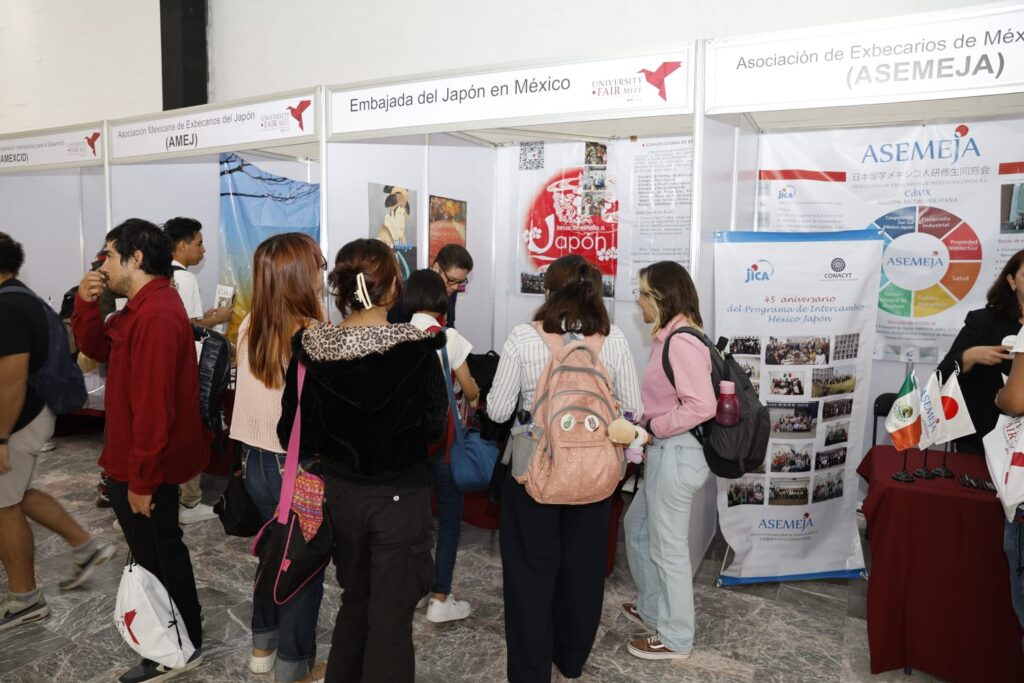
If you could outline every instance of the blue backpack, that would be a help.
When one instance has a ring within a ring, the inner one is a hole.
[[[78,366],[72,359],[66,330],[63,322],[55,311],[41,298],[28,288],[16,286],[0,287],[0,293],[17,293],[29,296],[37,300],[45,312],[48,330],[48,354],[45,363],[35,372],[29,375],[28,384],[36,391],[55,414],[66,414],[83,407],[88,399],[82,372]]]

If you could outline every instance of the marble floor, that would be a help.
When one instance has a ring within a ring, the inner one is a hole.
[[[726,545],[718,538],[699,568],[695,583],[697,630],[694,655],[686,663],[648,662],[630,656],[624,646],[628,639],[642,634],[619,612],[619,604],[633,598],[633,588],[620,541],[616,569],[607,583],[604,612],[595,645],[581,681],[618,683],[627,681],[778,682],[931,681],[931,677],[918,671],[907,677],[900,670],[872,677],[867,654],[865,581],[821,581],[717,589],[713,583]],[[122,562],[110,561],[81,589],[63,594],[56,586],[70,562],[69,550],[60,538],[36,526],[36,576],[52,609],[49,618],[0,635],[0,682],[111,681],[137,661],[133,652],[123,644],[111,620]],[[474,605],[470,619],[441,625],[430,624],[419,611],[413,620],[417,654],[417,680],[424,683],[495,682],[504,680],[505,660],[498,533],[465,526],[456,569],[455,594]],[[271,683],[273,676],[248,673],[250,603],[248,594],[256,561],[246,553],[246,540],[224,536],[217,520],[186,527],[186,540],[191,550],[205,617],[205,654],[203,666],[175,680]],[[121,558],[127,553],[121,534],[112,527],[113,513],[94,506],[99,435],[56,438],[57,450],[41,455],[36,485],[58,498],[90,533],[118,541]],[[331,628],[341,595],[329,574],[319,629],[319,653],[324,658],[329,653]],[[6,577],[0,567],[0,589],[6,590]]]

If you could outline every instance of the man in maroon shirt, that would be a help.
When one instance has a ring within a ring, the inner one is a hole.
[[[178,523],[178,485],[199,474],[209,459],[209,442],[200,419],[197,358],[191,326],[178,293],[171,286],[171,241],[156,225],[140,219],[129,219],[107,234],[102,268],[86,274],[81,281],[71,323],[80,349],[89,357],[109,364],[105,390],[106,442],[99,462],[109,478],[110,501],[136,561],[162,580],[180,613],[196,652],[186,668],[197,666],[201,659],[202,631],[199,604],[190,557]],[[149,660],[145,660],[118,680],[128,683],[154,680],[175,673]],[[129,300],[124,309],[103,323],[96,301],[104,288]]]

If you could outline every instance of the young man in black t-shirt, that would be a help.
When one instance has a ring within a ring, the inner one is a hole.
[[[74,521],[54,498],[32,487],[38,450],[53,433],[55,416],[27,379],[47,362],[49,331],[43,302],[30,294],[10,291],[14,287],[26,287],[16,278],[25,258],[21,245],[0,231],[0,320],[5,321],[0,337],[0,558],[9,580],[9,595],[0,605],[0,633],[49,615],[49,608],[35,582],[33,537],[26,519],[31,519],[63,537],[73,548],[71,576],[59,584],[62,591],[77,588],[103,563],[115,553],[115,546],[93,538]]]
[[[449,328],[455,327],[455,307],[459,289],[469,283],[469,275],[473,268],[473,260],[466,248],[456,243],[450,243],[441,247],[429,268],[441,275],[449,298],[448,305],[448,312],[445,318],[445,326]],[[399,302],[394,304],[388,312],[388,322],[392,324],[407,323],[411,320],[412,312],[405,311]]]

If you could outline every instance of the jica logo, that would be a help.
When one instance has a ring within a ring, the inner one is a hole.
[[[877,164],[892,162],[925,161],[947,160],[951,166],[968,157],[980,158],[980,151],[976,140],[969,135],[968,125],[960,124],[952,132],[950,137],[935,138],[924,141],[885,142],[878,145],[868,144],[862,155],[862,164],[870,162]]]
[[[760,259],[755,263],[749,266],[746,270],[746,276],[744,282],[749,283],[753,281],[769,281],[774,273],[774,268],[771,262],[764,259]]]
[[[805,512],[802,518],[792,519],[788,519],[776,518],[772,519],[768,518],[762,518],[758,526],[759,529],[777,530],[804,531],[813,527],[813,521],[809,513]]]
[[[795,187],[792,185],[788,185],[779,189],[777,196],[777,200],[791,200],[795,199],[796,191]]]

